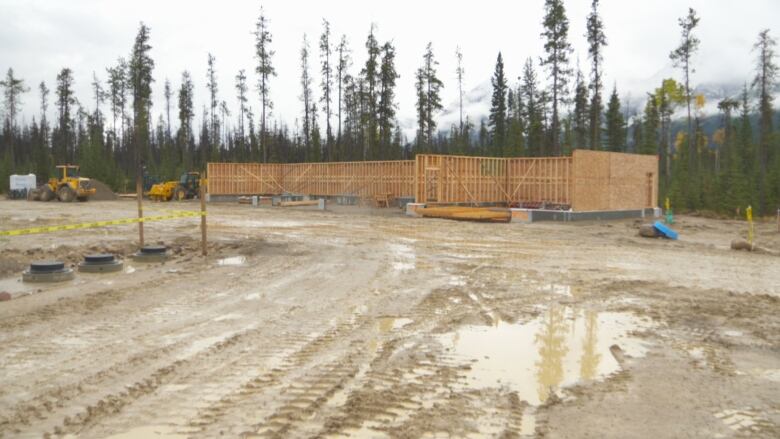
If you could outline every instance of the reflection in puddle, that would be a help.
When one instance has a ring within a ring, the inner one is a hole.
[[[131,439],[154,438],[186,438],[187,434],[178,434],[174,428],[166,426],[147,426],[143,427],[135,428],[123,433],[109,436],[108,439]]]
[[[626,313],[598,313],[592,310],[578,311],[563,307],[547,309],[540,317],[525,324],[511,324],[500,321],[493,327],[477,326],[467,326],[456,332],[441,336],[441,341],[457,356],[473,360],[466,387],[492,387],[509,386],[531,405],[538,405],[544,402],[561,387],[569,386],[583,380],[601,379],[618,370],[620,366],[610,352],[609,347],[615,343],[629,356],[643,356],[646,348],[639,340],[629,337],[628,332],[650,324]]]
[[[234,257],[229,257],[218,260],[218,266],[241,266],[246,264],[246,256],[232,256]]]

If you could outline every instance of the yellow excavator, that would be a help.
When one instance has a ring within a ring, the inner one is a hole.
[[[29,199],[36,201],[50,201],[56,198],[62,202],[83,201],[87,201],[89,197],[96,193],[96,188],[91,187],[91,182],[89,178],[79,177],[79,166],[75,165],[59,165],[55,167],[61,171],[61,178],[52,178],[46,183],[29,193]]]
[[[167,181],[153,185],[146,195],[149,199],[156,201],[168,201],[175,200],[179,201],[188,199],[192,199],[198,196],[201,184],[205,184],[205,180],[201,182],[200,173],[196,172],[188,172],[181,175],[180,179],[175,181]]]

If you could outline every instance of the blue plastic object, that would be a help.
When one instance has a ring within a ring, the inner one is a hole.
[[[654,222],[654,228],[663,236],[668,239],[677,240],[678,238],[678,233],[670,228],[659,221]]]

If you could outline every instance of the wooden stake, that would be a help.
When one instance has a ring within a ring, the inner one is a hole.
[[[207,256],[207,234],[206,211],[205,194],[205,190],[203,182],[201,181],[199,190],[200,190],[199,196],[200,200],[201,218],[202,244],[202,254],[204,257]]]
[[[142,201],[143,193],[142,176],[140,170],[137,175],[136,184],[138,212],[138,216],[140,220],[138,224],[139,228],[139,237],[140,247],[144,247],[144,224],[142,220],[143,218],[143,210]]]

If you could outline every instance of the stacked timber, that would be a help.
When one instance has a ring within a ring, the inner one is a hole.
[[[430,207],[417,209],[417,213],[425,217],[470,221],[495,222],[510,222],[511,218],[511,212],[509,209],[499,208],[477,207],[445,206],[440,207]]]

